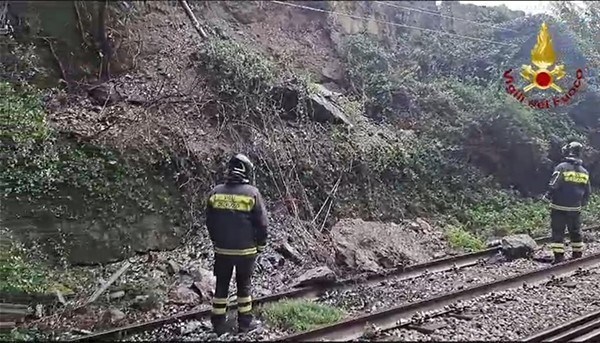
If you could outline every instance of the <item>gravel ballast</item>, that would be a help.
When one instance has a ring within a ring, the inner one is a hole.
[[[575,318],[600,309],[600,267],[598,266],[587,273],[578,273],[560,280],[556,280],[533,286],[523,287],[495,293],[490,293],[472,300],[460,303],[460,307],[465,308],[470,320],[466,320],[448,316],[433,318],[427,321],[425,326],[437,328],[433,333],[425,334],[414,330],[402,329],[392,330],[381,335],[378,340],[425,341],[515,341],[567,322]]]
[[[368,286],[357,286],[347,291],[329,291],[317,301],[343,309],[347,312],[348,316],[371,312],[398,305],[417,301],[480,284],[523,273],[548,266],[548,264],[523,259],[512,261],[478,265],[459,270],[427,275],[415,279],[402,281],[388,280],[381,283]],[[188,341],[195,340],[220,340],[224,341],[241,340],[268,340],[283,336],[289,333],[270,327],[263,323],[256,331],[245,335],[227,334],[217,337],[211,330],[210,322],[206,319],[201,321],[195,320],[172,324],[153,331],[129,337],[127,341],[154,340],[166,340],[175,339]],[[585,255],[600,252],[600,243],[588,243]],[[407,330],[411,335],[420,333]]]
[[[326,292],[319,300],[323,303],[343,309],[350,315],[355,315],[359,313],[369,313],[406,303],[410,303],[418,301],[482,284],[513,276],[537,269],[547,267],[548,264],[525,259],[520,259],[512,261],[476,265],[462,269],[432,274],[409,280],[399,280],[389,279],[377,284],[361,285],[345,290],[334,290]],[[587,243],[586,255],[600,252],[600,243]],[[541,253],[549,255],[549,250]]]

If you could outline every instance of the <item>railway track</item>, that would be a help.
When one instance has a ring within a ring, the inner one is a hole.
[[[484,259],[491,257],[500,252],[501,247],[495,247],[478,252],[459,255],[448,258],[437,259],[424,263],[380,273],[375,273],[360,277],[347,279],[331,284],[305,286],[255,299],[254,306],[277,301],[288,298],[316,298],[327,290],[348,288],[357,284],[376,283],[389,278],[394,278],[400,280],[406,280],[418,277],[426,273],[434,273],[457,269],[466,268],[475,265]],[[210,316],[211,310],[193,311],[144,323],[131,325],[85,336],[79,337],[70,341],[77,341],[105,339],[119,339],[135,333],[147,331],[172,323],[191,319],[204,318]],[[544,237],[536,240],[540,245],[549,241],[549,237]],[[238,306],[231,304],[227,308],[234,309]]]
[[[425,312],[435,312],[438,316],[452,313],[451,306],[457,302],[471,299],[487,293],[500,291],[520,286],[524,283],[533,284],[541,282],[552,276],[563,276],[587,268],[600,265],[600,252],[577,260],[568,261],[556,265],[481,285],[477,285],[463,290],[428,299],[383,310],[372,314],[360,316],[311,330],[287,336],[280,339],[286,341],[350,341],[370,336],[375,332],[380,332],[408,326],[412,324],[411,317]]]
[[[521,341],[530,343],[545,342],[596,342],[600,341],[600,310],[585,315],[566,323],[538,333],[527,338]]]
[[[359,284],[375,284],[387,279],[406,280],[420,277],[424,274],[428,274],[460,269],[476,265],[482,261],[495,255],[501,251],[501,247],[494,247],[479,252],[459,255],[447,258],[437,259],[424,263],[392,270],[381,273],[373,273],[339,281],[335,283],[305,286],[255,299],[253,305],[265,304],[288,298],[301,298],[316,299],[327,290],[338,289],[347,289]],[[211,313],[210,309],[193,311],[139,324],[135,324],[75,338],[68,341],[103,340],[111,340],[120,339],[137,333],[149,331],[166,325],[186,320],[208,318]],[[537,244],[543,244],[549,242],[549,237],[536,239]],[[232,304],[227,307],[234,310],[238,305]],[[600,227],[591,227],[586,230],[594,230]]]

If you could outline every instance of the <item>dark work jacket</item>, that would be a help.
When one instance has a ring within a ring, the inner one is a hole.
[[[247,183],[237,182],[227,182],[217,185],[208,195],[206,210],[206,223],[216,254],[241,256],[246,255],[253,255],[266,247],[268,219],[266,210],[262,196],[257,188]]]
[[[551,178],[549,185],[549,197],[551,201],[550,207],[555,210],[566,211],[580,211],[582,207],[587,205],[591,191],[591,185],[588,171],[583,167],[581,159],[571,158],[567,158],[565,161],[557,165]]]

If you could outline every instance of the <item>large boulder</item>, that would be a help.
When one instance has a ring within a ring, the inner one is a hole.
[[[316,284],[326,284],[335,282],[337,278],[335,273],[329,268],[325,266],[315,268],[311,269],[305,272],[296,279],[294,283],[294,287],[298,287]]]
[[[350,120],[339,106],[322,95],[320,94],[311,94],[309,97],[309,110],[312,115],[313,119],[318,122],[329,122],[339,124],[346,124],[349,126],[353,126]]]
[[[181,275],[181,283],[184,284],[190,288],[200,296],[201,300],[206,301],[210,300],[214,293],[216,279],[213,273],[203,268],[200,264],[196,262],[183,267],[180,271]]]
[[[327,122],[337,124],[345,124],[349,126],[353,126],[352,122],[335,100],[335,99],[342,94],[334,92],[319,84],[311,84],[311,94],[304,100],[307,108],[309,117],[318,122]],[[271,94],[272,99],[278,103],[285,112],[283,119],[294,119],[298,117],[297,109],[301,102],[302,86],[295,80],[291,80],[283,84],[273,87]]]
[[[526,234],[519,234],[517,235],[505,236],[502,240],[502,252],[505,257],[510,260],[522,258],[528,258],[532,257],[534,253],[538,246],[535,240]]]
[[[402,224],[373,222],[366,222],[359,219],[344,219],[337,223],[331,230],[331,236],[334,243],[336,262],[343,269],[362,272],[376,272],[385,269],[394,268],[429,260],[433,258],[432,251],[440,252],[444,250],[441,240],[441,234],[423,220],[402,222]]]

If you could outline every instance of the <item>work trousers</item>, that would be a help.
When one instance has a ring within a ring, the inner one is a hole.
[[[573,253],[580,254],[583,252],[584,245],[583,244],[581,230],[581,223],[580,212],[574,211],[569,211],[551,210],[551,221],[552,239],[551,248],[555,256],[556,255],[563,255],[565,251],[564,239],[565,237],[565,228],[568,229]]]
[[[249,325],[252,320],[251,309],[252,311],[251,284],[251,280],[255,262],[256,255],[233,256],[227,255],[215,254],[214,274],[216,277],[216,287],[214,296],[212,313],[214,322],[224,321],[226,313],[230,282],[235,268],[235,276],[237,289],[238,321],[240,325]]]

